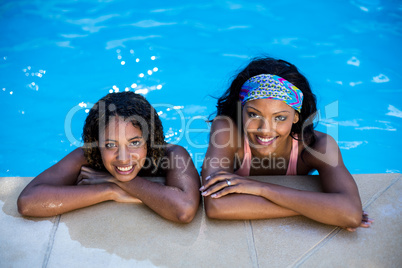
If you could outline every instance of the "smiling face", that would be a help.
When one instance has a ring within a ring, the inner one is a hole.
[[[99,143],[99,147],[103,163],[105,167],[113,177],[120,181],[125,182],[134,179],[145,163],[147,152],[147,145],[142,136],[142,132],[139,127],[133,125],[131,121],[126,121],[121,117],[112,117],[109,122],[105,130],[104,136],[101,136]]]
[[[258,99],[256,100],[248,101],[244,106],[242,111],[243,121],[243,128],[248,138],[253,155],[260,157],[268,156],[271,153],[276,153],[279,155],[284,155],[290,143],[291,139],[289,135],[293,124],[298,122],[299,116],[295,110],[282,101],[270,99]]]

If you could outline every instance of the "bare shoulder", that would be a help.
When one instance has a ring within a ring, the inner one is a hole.
[[[218,116],[216,117],[215,117],[212,123],[211,130],[211,131],[216,130],[221,130],[223,129],[229,131],[229,130],[233,131],[234,130],[238,130],[237,126],[233,120],[229,117],[227,116]]]
[[[84,152],[83,148],[79,147],[80,148],[77,148],[71,152],[58,162],[56,165],[66,166],[66,167],[70,168],[73,166],[81,168],[81,166],[89,165],[84,154]]]
[[[240,130],[233,120],[227,116],[217,116],[213,121],[211,126],[210,137],[210,143],[219,147],[234,148],[238,149],[241,145],[242,140],[241,137]]]
[[[50,167],[34,178],[28,186],[32,186],[40,184],[65,185],[70,185],[75,184],[77,178],[82,166],[88,165],[82,148],[77,148],[68,154],[56,164]]]
[[[338,145],[334,138],[328,134],[317,131],[315,131],[316,139],[315,143],[310,146],[305,147],[306,152],[305,159],[306,163],[310,166],[316,169],[319,169],[319,167],[327,165],[336,166],[342,159]]]
[[[172,156],[176,155],[183,156],[189,156],[189,154],[187,150],[183,147],[179,145],[173,144],[167,144],[166,149],[166,156]]]
[[[83,162],[87,162],[84,154],[84,149],[81,147],[79,147],[77,148],[71,152],[68,156],[75,157],[73,158],[78,158],[79,160]]]
[[[174,186],[178,187],[183,190],[186,189],[194,189],[198,191],[199,186],[199,175],[189,154],[187,150],[183,147],[179,145],[167,144],[166,155],[162,169],[164,169],[166,180],[166,185]]]
[[[332,136],[322,132],[316,131],[315,130],[316,137],[316,141],[314,145],[311,147],[318,151],[324,153],[326,149],[331,148],[338,148],[338,145],[334,138]]]

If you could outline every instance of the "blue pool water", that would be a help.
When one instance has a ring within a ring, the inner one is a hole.
[[[156,107],[162,117],[167,141],[180,143],[190,151],[198,168],[201,164],[208,140],[208,124],[204,122],[215,109],[216,101],[212,96],[218,96],[225,90],[232,75],[252,57],[264,54],[285,59],[295,64],[308,77],[317,96],[322,119],[317,129],[336,135],[346,164],[351,173],[381,173],[402,171],[397,151],[401,149],[402,97],[401,61],[402,57],[402,3],[398,1],[365,0],[297,1],[184,1],[131,1],[125,0],[93,1],[87,0],[65,1],[6,1],[0,2],[0,91],[1,127],[0,176],[34,176],[56,162],[79,145],[83,122],[90,105],[111,91],[130,90],[140,92]]]

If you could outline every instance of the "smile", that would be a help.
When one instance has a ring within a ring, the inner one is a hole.
[[[128,174],[132,172],[133,171],[133,167],[132,165],[130,166],[115,166],[116,171],[121,174]]]
[[[257,142],[262,145],[269,145],[273,143],[277,138],[278,137],[269,137],[271,138],[266,137],[256,136]]]

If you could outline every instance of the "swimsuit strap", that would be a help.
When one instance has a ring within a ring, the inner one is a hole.
[[[298,151],[298,145],[297,134],[295,134],[295,139],[292,139],[292,148],[289,161],[288,168],[286,174],[287,175],[297,175],[297,169]]]

